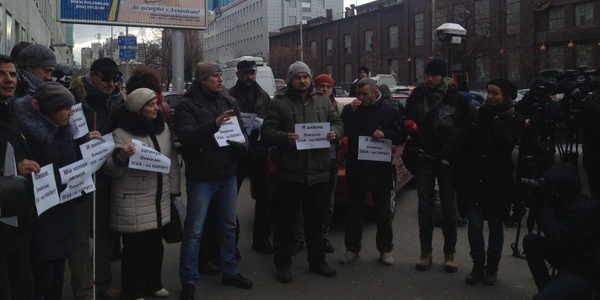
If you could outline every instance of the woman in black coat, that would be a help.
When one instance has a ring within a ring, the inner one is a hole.
[[[513,172],[515,167],[512,158],[513,147],[518,143],[524,124],[524,118],[514,111],[513,100],[516,96],[516,86],[512,83],[505,79],[494,79],[487,84],[488,96],[485,103],[478,111],[472,127],[471,143],[468,147],[458,182],[458,193],[469,220],[468,235],[470,247],[470,253],[474,264],[472,272],[466,279],[466,284],[474,284],[482,280],[487,285],[496,285],[496,274],[501,255],[504,240],[503,231],[503,223],[509,216],[513,192],[515,187]],[[484,219],[488,221],[489,233],[487,256],[487,266],[485,262],[486,256],[483,228]]]

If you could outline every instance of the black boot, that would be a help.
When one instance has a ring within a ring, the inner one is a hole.
[[[501,257],[497,255],[494,255],[488,254],[486,268],[485,266],[484,284],[488,286],[492,286],[496,285],[497,281],[497,277],[498,265]]]
[[[485,266],[484,268],[485,260],[485,254],[473,254],[472,252],[471,256],[473,261],[473,268],[470,274],[466,277],[465,282],[467,284],[471,285],[476,284],[481,281],[484,277],[484,272]]]

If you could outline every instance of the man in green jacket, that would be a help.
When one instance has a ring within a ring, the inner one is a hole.
[[[295,124],[329,123],[330,129],[326,139],[333,144],[343,136],[343,124],[338,114],[333,108],[330,100],[321,93],[317,93],[311,83],[311,72],[308,66],[302,62],[297,61],[290,66],[288,74],[289,81],[287,86],[278,93],[270,105],[262,127],[262,137],[267,144],[273,146],[272,150],[277,170],[277,196],[275,200],[274,236],[275,252],[274,260],[277,270],[277,279],[284,284],[293,280],[290,270],[292,253],[295,242],[293,228],[298,210],[302,206],[305,223],[304,230],[308,253],[309,271],[327,277],[333,277],[337,274],[325,261],[325,253],[321,234],[322,224],[321,211],[329,201],[329,170],[330,166],[329,147],[316,149],[298,150],[296,145],[299,135],[295,131]]]

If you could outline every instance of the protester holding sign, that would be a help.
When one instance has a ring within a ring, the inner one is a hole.
[[[34,159],[42,166],[52,164],[58,193],[65,189],[66,185],[61,184],[59,169],[76,161],[79,157],[78,150],[74,137],[75,127],[70,121],[72,114],[72,106],[75,102],[73,96],[64,86],[56,82],[45,82],[38,86],[35,97],[26,96],[15,100],[15,112],[19,117],[17,121]],[[72,201],[68,201],[49,208],[39,216],[34,225],[31,247],[32,270],[34,275],[36,300],[46,297],[50,299],[60,299],[62,292],[63,275],[66,258],[74,251],[76,244]],[[100,134],[95,130],[88,134],[87,138],[100,138]]]
[[[401,131],[399,125],[401,117],[398,111],[384,101],[375,82],[370,78],[359,79],[357,86],[357,98],[344,108],[341,115],[348,138],[348,151],[346,155],[346,175],[348,194],[348,210],[345,237],[346,252],[339,262],[343,264],[349,264],[358,260],[361,248],[363,216],[367,192],[371,192],[375,202],[377,218],[377,236],[376,243],[377,249],[380,253],[380,262],[387,267],[393,264],[393,258],[391,254],[393,247],[392,212],[391,208],[390,193],[393,188],[394,174],[394,167],[391,162],[391,152],[384,142],[379,145],[377,142],[386,139],[397,145],[401,143]],[[380,152],[386,154],[387,160],[381,158]]]
[[[111,187],[111,201],[110,222],[112,229],[122,234],[123,246],[121,270],[121,286],[125,299],[137,299],[145,296],[168,297],[170,293],[163,288],[161,277],[163,256],[162,226],[170,222],[170,197],[180,196],[180,173],[176,150],[163,115],[159,112],[156,93],[148,88],[139,88],[130,93],[125,103],[116,107],[112,117],[112,123],[118,128],[113,131],[115,150],[104,166],[105,173],[114,178]],[[141,154],[139,162],[148,168],[143,169],[130,167],[130,161],[135,152]],[[162,154],[171,160],[170,168],[159,163],[156,154]],[[138,143],[139,147],[134,144],[133,139],[145,144],[147,148]]]

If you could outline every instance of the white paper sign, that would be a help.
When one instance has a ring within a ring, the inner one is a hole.
[[[262,118],[256,117],[255,120],[254,128],[261,128],[264,121],[264,119]],[[257,138],[258,142],[259,141],[261,140],[261,136],[262,132],[260,130],[259,132],[259,136]]]
[[[327,134],[330,130],[330,123],[325,122],[323,123],[305,123],[295,124],[295,133],[297,133],[299,137],[296,141],[296,146],[298,150],[316,149],[323,148],[330,148],[330,143],[327,139]]]
[[[83,159],[59,169],[62,184],[67,184],[67,188],[60,194],[61,203],[71,200],[79,196],[83,193],[89,193],[94,191],[95,187],[91,176],[92,174],[91,170],[90,157],[87,157]]]
[[[80,149],[83,157],[89,157],[90,159],[91,173],[95,173],[101,168],[103,164],[113,152],[115,146],[113,138],[112,133],[110,133],[103,136],[103,140],[99,140],[95,139],[81,145],[80,144]]]
[[[376,140],[372,137],[366,136],[359,136],[358,151],[358,160],[378,161],[387,162],[391,162],[391,155],[392,143],[390,139],[382,139]]]
[[[81,103],[79,103],[72,106],[73,115],[71,118],[70,122],[71,122],[75,125],[76,129],[75,135],[75,139],[79,138],[89,133],[89,131]]]
[[[236,141],[241,143],[245,143],[245,138],[241,130],[237,117],[233,115],[230,120],[226,122],[221,125],[218,132],[214,134],[214,137],[220,147],[230,146],[229,145],[226,140]]]
[[[135,153],[129,158],[129,168],[162,173],[169,173],[171,164],[171,160],[159,152],[138,140],[132,139],[133,144],[135,145],[136,149]]]
[[[95,191],[95,186],[91,175],[72,181],[68,181],[67,187],[64,191],[60,193],[60,199],[61,203],[67,202],[80,196],[84,193],[90,193]]]
[[[37,210],[39,216],[48,209],[60,203],[59,194],[56,185],[54,173],[53,168],[53,164],[49,164],[41,168],[38,174],[32,173],[34,191],[35,203]]]
[[[242,112],[241,114],[241,118],[244,124],[244,125],[247,135],[250,135],[252,130],[258,127],[255,127],[255,120],[257,116],[257,114],[253,113],[246,113]]]
[[[17,175],[17,170],[15,158],[14,149],[12,145],[7,141],[5,156],[4,165],[4,176],[10,176]],[[16,216],[0,218],[0,222],[13,227],[18,227],[18,220]]]

